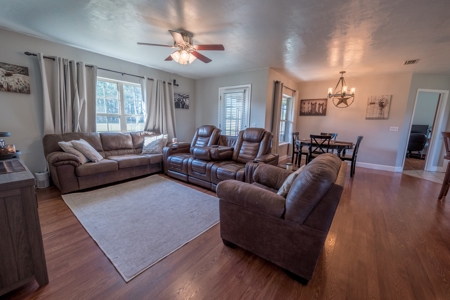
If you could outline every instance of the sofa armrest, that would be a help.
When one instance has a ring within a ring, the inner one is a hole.
[[[76,167],[80,165],[81,165],[81,163],[77,156],[73,154],[65,152],[53,152],[48,155],[47,156],[47,160],[48,164],[55,166],[64,165],[70,164]]]
[[[226,180],[219,183],[217,187],[217,196],[223,201],[236,204],[262,214],[282,218],[285,210],[285,198],[272,192],[247,183],[234,180]]]
[[[163,166],[164,172],[167,176],[168,172],[168,166],[167,161],[168,157],[174,154],[179,153],[190,153],[190,144],[186,142],[178,142],[180,143],[170,145],[163,148]]]
[[[268,154],[262,155],[258,157],[255,158],[254,161],[256,163],[260,162],[273,165],[278,165],[279,155],[277,154],[270,153]]]
[[[273,189],[280,189],[286,179],[292,172],[287,170],[283,168],[278,167],[261,163],[256,169],[253,175],[253,180],[258,183],[266,186]]]

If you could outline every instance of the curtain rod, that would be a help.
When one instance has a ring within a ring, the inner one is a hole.
[[[283,86],[283,87],[288,89],[294,92],[295,92],[297,91],[284,85]],[[282,82],[278,80],[274,81],[277,83],[281,83]]]
[[[97,67],[98,69],[110,72],[117,73],[123,75],[121,76],[126,75],[143,79],[144,78],[143,76],[126,73],[99,67]],[[23,53],[29,56],[37,56],[37,53],[25,52]],[[47,56],[42,56],[46,59],[56,60],[55,59],[55,57]],[[179,84],[177,84],[175,78],[173,82],[174,83],[168,82],[168,84],[172,84],[175,86],[179,86]],[[86,67],[95,67],[92,65],[86,64]],[[152,78],[146,78],[149,80],[155,80]],[[165,82],[164,80],[163,82]]]

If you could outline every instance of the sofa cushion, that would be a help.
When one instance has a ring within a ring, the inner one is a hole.
[[[160,135],[160,133],[155,131],[156,132],[150,131],[142,131],[140,132],[131,132],[130,134],[132,138],[133,146],[135,150],[135,154],[141,154],[144,141],[144,138],[147,137],[155,136]]]
[[[124,132],[105,132],[100,134],[104,152],[106,157],[113,156],[129,154],[135,154],[132,139],[130,133]]]
[[[139,154],[139,156],[144,156],[148,158],[150,164],[154,164],[161,163],[163,160],[163,155],[161,154]]]
[[[119,169],[121,169],[140,166],[147,165],[149,164],[149,158],[143,155],[129,154],[125,155],[115,156],[108,156],[108,159],[112,160],[117,162],[118,164]]]
[[[330,153],[325,153],[317,157],[305,167],[295,180],[286,198],[286,220],[293,221],[302,224],[324,195],[335,182],[341,166],[341,161],[339,157]]]
[[[243,181],[245,164],[238,163],[232,162],[226,162],[218,167],[215,174],[217,179],[220,181],[231,179],[233,179]]]
[[[118,166],[117,162],[108,159],[104,159],[98,162],[90,162],[76,167],[75,172],[77,176],[86,176],[101,173],[107,172],[116,171],[118,170]]]
[[[86,141],[82,139],[78,140],[72,140],[71,143],[75,149],[79,151],[84,155],[90,160],[94,162],[98,162],[102,160],[103,156],[96,150]]]

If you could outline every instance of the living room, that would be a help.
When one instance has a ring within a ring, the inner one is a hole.
[[[161,298],[178,293],[180,298],[215,298],[222,293],[224,298],[239,297],[263,297],[262,291],[270,298],[312,295],[314,287],[320,290],[320,297],[332,296],[335,289],[344,289],[339,297],[351,299],[362,298],[376,290],[374,298],[420,298],[449,296],[444,287],[449,268],[449,240],[444,233],[448,232],[450,211],[445,202],[436,202],[441,184],[401,176],[418,89],[444,91],[450,90],[450,68],[447,64],[448,34],[447,18],[441,12],[449,8],[445,1],[436,1],[422,20],[423,31],[413,26],[403,42],[398,42],[385,31],[381,30],[400,49],[393,55],[398,62],[393,66],[379,57],[391,57],[387,50],[377,52],[377,62],[363,62],[364,47],[376,47],[368,41],[362,46],[345,49],[345,45],[336,47],[342,51],[340,61],[325,76],[314,68],[327,60],[327,51],[321,50],[322,58],[315,56],[309,61],[303,57],[304,68],[300,74],[292,74],[283,67],[297,62],[293,57],[275,65],[255,66],[231,60],[229,69],[213,74],[216,61],[227,60],[233,55],[239,56],[238,49],[253,45],[238,45],[214,39],[214,35],[208,35],[206,43],[224,43],[225,52],[201,52],[214,60],[208,65],[199,61],[187,66],[163,61],[166,56],[150,47],[139,46],[141,55],[150,57],[156,62],[144,64],[118,58],[112,49],[95,50],[76,40],[45,36],[45,32],[33,32],[32,25],[22,24],[22,28],[10,28],[7,22],[1,23],[0,40],[5,41],[0,50],[0,62],[28,67],[31,94],[0,92],[0,130],[12,133],[6,140],[21,150],[21,158],[32,173],[45,171],[47,167],[43,147],[43,102],[39,64],[36,57],[24,55],[26,51],[75,60],[120,72],[172,82],[176,80],[175,92],[190,95],[189,109],[175,109],[177,141],[190,142],[197,128],[207,124],[219,126],[219,88],[251,84],[251,92],[249,125],[271,131],[272,123],[274,81],[280,81],[295,91],[294,126],[302,138],[309,138],[309,134],[324,132],[338,132],[338,140],[356,142],[357,135],[365,136],[359,151],[355,178],[351,182],[348,174],[342,199],[325,247],[317,276],[306,286],[298,285],[274,266],[243,250],[230,251],[220,243],[218,225],[134,279],[127,284],[114,274],[115,269],[79,223],[56,190],[47,194],[37,191],[42,225],[46,232],[44,244],[57,248],[58,242],[70,244],[69,239],[80,240],[66,253],[52,254],[48,265],[60,260],[50,276],[58,284],[38,289],[37,285],[28,285],[24,290],[9,294],[11,298],[47,297],[89,298],[89,294],[113,296],[115,287],[123,298]],[[357,88],[354,104],[345,108],[337,108],[329,98],[326,116],[299,116],[299,100],[327,98],[327,88],[336,86],[341,66],[347,70],[345,78],[349,86]],[[368,98],[374,95],[392,95],[388,120],[369,120],[365,119]],[[133,36],[128,47],[120,50],[126,52],[137,47],[136,42],[170,43],[171,38],[167,30],[182,27],[175,22],[166,22],[172,25],[154,35]],[[422,266],[408,266],[403,260],[400,268],[386,267],[384,278],[381,268],[375,271],[356,269],[377,264],[358,251],[358,247],[364,248],[368,256],[375,255],[378,264],[394,264],[404,250],[409,262],[424,261]],[[365,41],[370,35],[363,35],[364,30],[357,30],[350,24],[347,32],[342,33],[337,25],[333,40],[357,38]],[[98,77],[135,83],[140,83],[135,77],[99,70]],[[427,230],[421,244],[411,242],[419,225],[413,223],[412,216],[419,218]],[[418,18],[425,1],[420,1],[414,9],[397,15],[398,19]],[[335,248],[336,237],[354,245],[347,245],[352,255],[360,255],[358,264],[352,264],[345,247]],[[432,55],[443,63],[433,65],[438,71],[421,71],[421,63],[426,64]],[[100,264],[90,268],[74,258],[81,249],[86,261],[100,260]],[[286,144],[279,147],[277,152],[281,160],[290,158],[292,147]],[[431,259],[427,259],[418,247],[432,240]],[[83,287],[85,280],[79,279],[92,273],[105,279],[92,279],[95,284]],[[430,167],[435,171],[444,171],[443,159],[436,159]],[[334,248],[339,255],[328,269],[325,263],[326,258],[333,255]],[[384,240],[370,239],[369,234],[391,236],[391,244]],[[344,62],[343,53],[350,53],[353,60],[358,56],[360,61]],[[407,59],[422,59],[417,65],[401,65]],[[448,118],[442,120],[442,132],[450,129]],[[171,64],[172,71],[163,71],[159,63]],[[375,252],[384,250],[394,256],[376,256]],[[376,215],[369,203],[360,202],[362,198],[373,204],[373,209],[384,211]],[[414,51],[412,44],[424,43],[420,51]],[[442,141],[435,157],[443,157]],[[402,283],[398,291],[392,287],[397,279]],[[441,114],[449,116],[450,108],[447,104]],[[62,213],[62,220],[52,215],[53,210]],[[220,31],[219,25],[211,21],[210,28]],[[272,48],[290,49],[288,43]],[[407,202],[407,198],[414,198],[415,207]],[[63,257],[70,262],[64,271]],[[209,75],[196,75],[198,68]],[[46,18],[45,12],[39,11],[42,21]],[[363,221],[365,217],[371,220],[369,225]],[[390,202],[402,202],[392,207]],[[61,229],[65,221],[70,226]],[[435,33],[429,28],[439,28]],[[237,294],[226,291],[235,289]],[[161,281],[164,287],[156,287]],[[410,272],[422,273],[424,277]],[[219,283],[224,276],[224,284]]]

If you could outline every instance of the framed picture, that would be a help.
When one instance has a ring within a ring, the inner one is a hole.
[[[189,95],[187,94],[174,93],[174,96],[175,108],[185,109],[189,109]]]
[[[30,85],[28,68],[11,64],[5,63],[0,63],[0,91],[21,93],[30,94]]]
[[[367,104],[366,115],[365,119],[369,119],[378,120],[388,119],[392,95],[382,95],[378,96],[369,96],[368,99]]]
[[[324,116],[326,115],[327,107],[327,98],[324,98],[320,99],[304,99],[300,100],[300,116]]]

